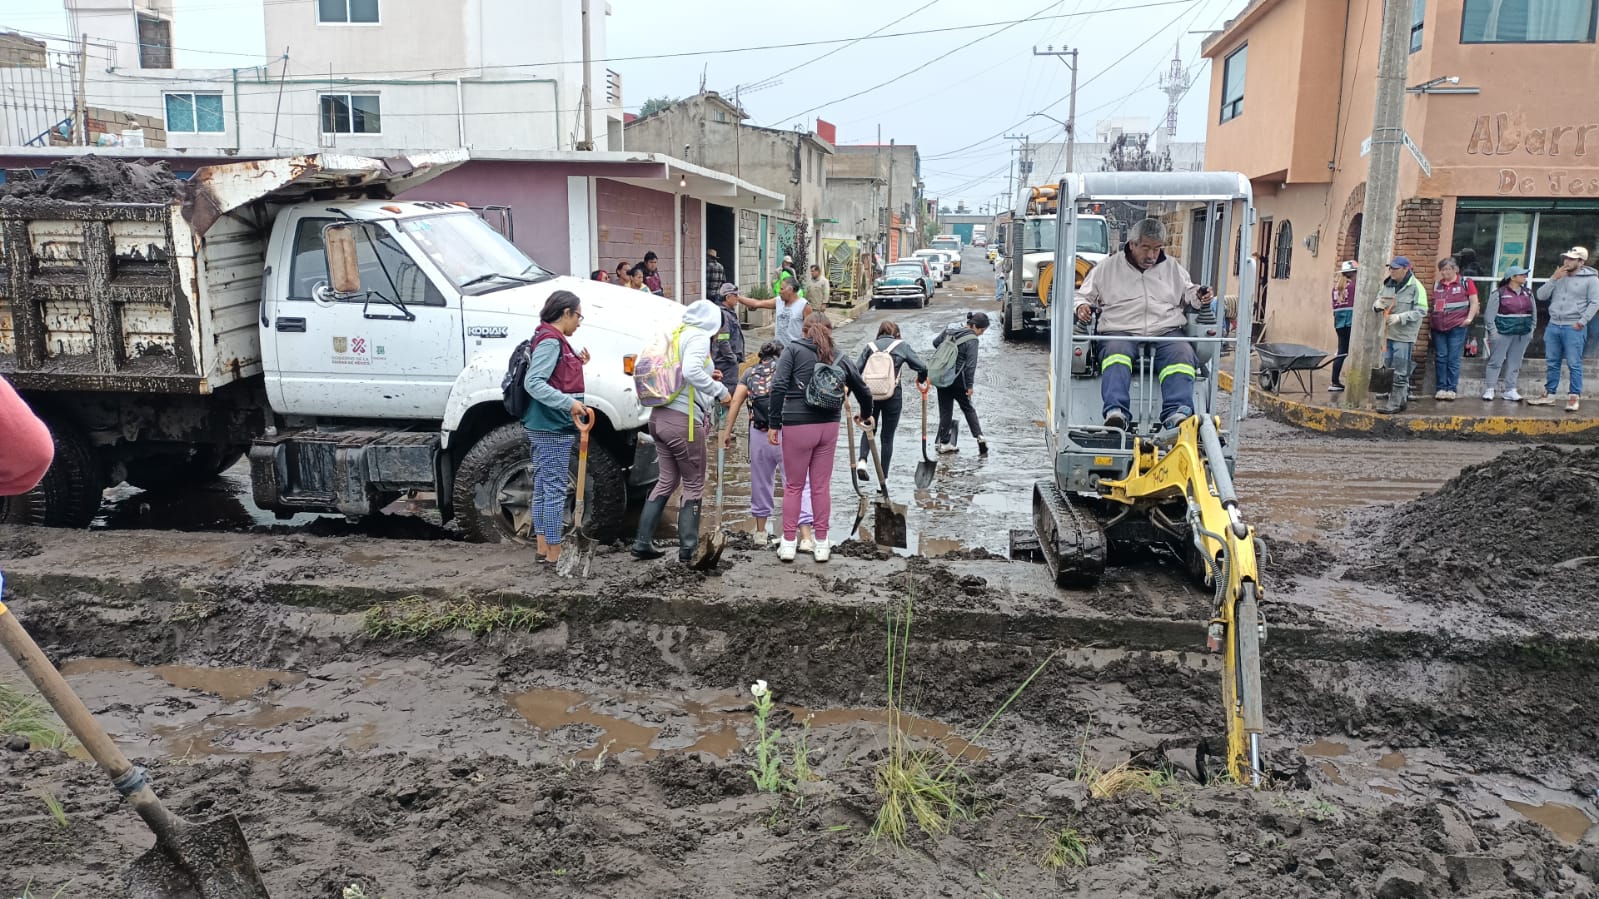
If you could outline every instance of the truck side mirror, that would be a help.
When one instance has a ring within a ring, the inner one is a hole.
[[[357,223],[342,222],[328,225],[322,229],[325,259],[332,293],[335,298],[345,299],[362,295],[360,272],[357,251]]]

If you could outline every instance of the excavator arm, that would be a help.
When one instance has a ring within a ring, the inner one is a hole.
[[[1208,647],[1223,657],[1222,695],[1226,722],[1227,773],[1238,782],[1259,785],[1261,776],[1261,738],[1264,728],[1259,648],[1264,635],[1256,537],[1242,518],[1213,417],[1192,416],[1182,423],[1174,436],[1159,440],[1139,439],[1134,448],[1134,463],[1125,479],[1100,481],[1100,493],[1105,500],[1150,510],[1153,518],[1188,536],[1207,582],[1215,588],[1215,608],[1208,630]],[[1185,502],[1185,529],[1179,528],[1159,510]]]

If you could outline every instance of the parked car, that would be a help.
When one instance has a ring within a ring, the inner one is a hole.
[[[940,249],[936,250],[943,255],[947,277],[951,277],[955,274],[960,273],[961,269],[959,254],[954,251],[947,249]]]
[[[935,283],[940,286],[946,281],[952,272],[952,268],[944,251],[933,249],[922,249],[917,251],[912,255],[926,260],[929,266],[933,268]]]
[[[937,272],[934,270],[933,261],[926,257],[913,255],[896,260],[895,264],[904,263],[910,263],[920,266],[921,275],[927,286],[929,297],[931,297],[934,289],[940,282]]]
[[[973,246],[977,248],[985,248],[989,245],[985,237],[977,237],[973,242]]]
[[[961,272],[961,258],[963,247],[960,237],[952,235],[943,235],[934,238],[931,244],[931,248],[947,251],[951,256],[951,263],[950,270],[957,274]]]
[[[873,302],[879,309],[894,304],[910,303],[919,308],[926,307],[933,294],[929,278],[924,275],[927,270],[925,264],[917,261],[899,261],[887,266],[882,276],[875,280],[872,295]]]

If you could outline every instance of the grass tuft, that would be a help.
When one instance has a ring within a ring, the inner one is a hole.
[[[1068,866],[1084,869],[1088,865],[1087,846],[1089,838],[1082,836],[1075,828],[1063,827],[1053,833],[1051,843],[1044,853],[1040,861],[1043,867],[1052,871],[1057,871]]]
[[[70,825],[68,817],[60,800],[51,793],[46,791],[39,791],[40,796],[53,820],[60,829],[68,829]]]
[[[68,733],[59,723],[47,706],[13,684],[0,681],[0,737],[17,736],[27,739],[31,747],[37,749],[63,749],[71,742]]]
[[[548,624],[548,616],[538,609],[493,605],[473,600],[434,604],[421,597],[412,596],[395,602],[375,605],[368,609],[363,622],[363,633],[374,639],[421,639],[440,633],[460,629],[479,637],[501,630],[537,631]]]
[[[1088,784],[1090,798],[1105,800],[1112,799],[1131,793],[1142,792],[1158,799],[1162,790],[1175,782],[1170,772],[1132,767],[1129,761],[1124,761],[1105,771],[1091,765],[1085,765],[1081,770],[1080,780]]]

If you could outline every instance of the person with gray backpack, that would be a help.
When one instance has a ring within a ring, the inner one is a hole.
[[[953,416],[954,406],[959,405],[969,428],[978,441],[980,454],[987,454],[988,446],[972,402],[975,387],[978,356],[978,340],[991,324],[984,312],[975,312],[967,317],[965,325],[952,327],[939,334],[934,341],[935,350],[928,366],[928,378],[937,390],[939,417],[935,451],[946,454],[959,451],[955,444],[957,426]]]
[[[902,410],[902,369],[907,366],[917,373],[917,383],[926,382],[928,369],[915,351],[902,340],[899,325],[886,319],[880,324],[876,338],[862,349],[856,364],[872,395],[883,474],[885,479],[890,468],[894,439]],[[869,479],[869,448],[863,440],[855,466],[855,476],[862,481]]]
[[[782,536],[778,551],[780,561],[793,562],[797,553],[802,491],[809,487],[814,523],[814,560],[825,563],[830,557],[829,530],[831,507],[831,480],[846,392],[854,394],[859,407],[857,419],[869,423],[873,410],[873,397],[865,382],[848,361],[839,357],[833,339],[831,322],[825,314],[815,312],[805,318],[801,337],[785,344],[773,380],[769,400],[767,437],[770,445],[782,447],[784,486]]]

